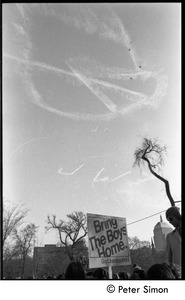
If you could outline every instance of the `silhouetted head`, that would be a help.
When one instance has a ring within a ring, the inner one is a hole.
[[[147,272],[147,279],[151,280],[152,279],[156,280],[169,279],[180,279],[181,277],[179,270],[175,267],[175,265],[164,263],[157,263],[159,264],[155,264],[150,267]]]
[[[127,272],[125,271],[121,271],[123,272],[119,272],[119,278],[122,279],[129,279],[129,276]]]
[[[81,279],[85,279],[85,272],[83,268],[83,267],[80,262],[79,262],[74,261],[69,264],[65,274],[65,279],[74,279],[76,280]]]
[[[133,266],[133,268],[140,266],[136,263],[134,263]]]
[[[112,279],[116,280],[119,279],[120,279],[118,273],[114,273]]]
[[[145,270],[144,270],[141,268],[136,266],[133,271],[130,277],[130,279],[146,279],[146,274]]]
[[[93,273],[93,277],[96,279],[107,279],[108,278],[107,273],[103,268],[100,268],[96,269]]]
[[[93,275],[93,271],[87,271],[86,274],[86,279],[94,279]]]
[[[168,210],[167,208],[166,214],[166,218],[175,228],[180,226],[181,224],[181,218],[180,209],[178,207],[174,206],[170,207]]]
[[[64,279],[64,275],[63,274],[59,274],[56,279],[61,279],[59,280]]]

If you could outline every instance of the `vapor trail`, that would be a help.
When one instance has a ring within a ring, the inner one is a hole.
[[[97,96],[110,111],[114,113],[118,110],[116,105],[105,95],[96,87],[93,88],[92,85],[92,81],[94,80],[90,79],[90,80],[86,78],[71,68],[76,76],[88,87],[91,92]]]
[[[49,137],[42,137],[40,138],[36,138],[28,141],[23,144],[22,144],[18,147],[11,153],[6,157],[9,158],[16,152],[20,149],[25,145],[34,141],[42,139],[49,139]]]
[[[126,172],[116,177],[109,181],[112,182],[113,182],[120,178],[121,178],[129,174],[131,174],[131,171],[127,171],[129,172]]]
[[[74,174],[85,165],[83,164],[80,166],[72,172],[68,173],[65,172],[61,172],[61,169],[63,171],[63,168],[60,168],[58,172],[59,174],[64,175],[73,175]]]
[[[97,182],[97,179],[102,172],[103,172],[104,168],[102,168],[97,174],[94,179],[93,182]]]
[[[117,85],[106,82],[101,80],[95,79],[90,77],[86,79],[85,76],[83,76],[75,71],[73,72],[68,71],[63,69],[57,68],[50,65],[35,61],[28,61],[5,53],[2,55],[8,58],[19,62],[25,64],[41,68],[51,71],[53,71],[59,74],[61,73],[62,74],[68,75],[75,78],[78,78],[87,86],[94,92],[92,87],[90,86],[91,84],[91,82],[104,86],[108,88],[111,88],[124,93],[129,93],[139,98],[146,98],[146,96],[144,94],[129,90],[129,89],[124,88]],[[107,97],[107,102],[104,100],[103,100],[105,105],[110,108],[110,106],[112,111],[114,111],[115,110],[117,106],[109,99]]]
[[[153,95],[149,96],[144,95],[144,94],[129,90],[114,84],[109,83],[104,81],[88,77],[83,76],[78,73],[76,73],[57,68],[43,63],[25,60],[5,53],[4,56],[24,64],[28,66],[29,65],[55,72],[59,74],[63,74],[71,76],[79,80],[85,84],[108,108],[111,112],[110,113],[93,115],[95,114],[71,113],[63,112],[56,109],[47,105],[47,104],[39,94],[35,88],[33,83],[27,74],[26,79],[33,93],[33,96],[37,98],[33,100],[36,104],[49,111],[64,117],[68,117],[75,120],[81,120],[94,121],[98,120],[103,121],[108,121],[118,117],[119,114],[123,116],[126,113],[140,107],[142,105],[150,105],[154,107],[158,104],[162,97],[166,94],[167,86],[167,80],[166,76],[154,74],[150,73],[150,77],[156,79],[157,86],[155,91],[154,91]],[[106,96],[101,92],[99,91],[97,87],[92,87],[92,84],[96,84],[101,85],[107,88],[110,88],[117,92],[120,92],[123,97],[127,100],[134,102],[136,102],[127,107],[121,107],[118,109],[116,105]],[[144,77],[148,73],[144,72]]]

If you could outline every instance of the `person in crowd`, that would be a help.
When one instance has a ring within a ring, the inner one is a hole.
[[[65,279],[69,280],[73,279],[76,280],[80,279],[78,280],[86,279],[85,272],[83,267],[81,263],[76,261],[74,261],[70,263],[67,268],[65,275]]]
[[[179,265],[181,268],[181,216],[179,208],[175,206],[173,206],[166,210],[166,218],[175,229],[166,235],[166,240],[167,260],[170,263]]]
[[[125,280],[129,279],[129,274],[125,271],[120,271],[122,272],[118,272],[120,273],[118,274],[120,279],[124,279]]]
[[[146,279],[146,274],[145,270],[143,270],[140,266],[139,268],[138,264],[134,264],[133,266],[134,268],[132,273],[130,277],[130,279],[135,279],[133,280],[138,279],[142,279],[142,280]]]
[[[136,263],[134,263],[133,266],[133,268],[140,268],[138,264]]]
[[[87,271],[86,274],[86,279],[95,279],[93,276],[93,271]]]
[[[119,277],[119,274],[118,273],[114,273],[112,279],[115,280],[121,279]]]
[[[93,273],[93,277],[96,279],[108,279],[108,275],[106,271],[102,268],[97,268]]]
[[[55,278],[61,280],[65,278],[64,274],[60,274]]]
[[[145,279],[153,280],[151,279],[157,280],[174,279],[180,279],[181,277],[181,272],[178,266],[172,265],[174,264],[162,263],[158,263],[153,265],[147,270],[147,278]]]
[[[168,264],[170,268],[176,279],[181,279],[181,267],[180,266],[175,264],[170,263]]]

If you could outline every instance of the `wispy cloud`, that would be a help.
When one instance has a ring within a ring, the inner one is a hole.
[[[152,180],[156,178],[155,177],[151,175],[150,175],[146,177],[140,179],[140,178],[135,181],[129,183],[130,188],[131,187],[139,185]]]
[[[23,36],[27,35],[26,34],[26,32],[23,26],[17,23],[14,23],[13,25],[17,31],[17,32]]]
[[[129,53],[134,65],[138,70],[139,66],[137,61],[136,52],[134,48],[133,43],[124,25],[118,16],[111,10],[105,8],[104,14],[100,16],[96,13],[90,8],[84,5],[82,6],[78,5],[77,9],[71,9],[70,11],[66,9],[65,11],[56,10],[50,5],[45,5],[45,10],[49,16],[49,14],[53,16],[62,22],[66,24],[71,24],[77,29],[82,30],[88,34],[93,35],[91,34],[96,34],[102,39],[107,39],[117,43],[121,44],[128,49]]]
[[[23,19],[26,18],[26,7],[24,3],[17,3],[16,6],[17,9]]]

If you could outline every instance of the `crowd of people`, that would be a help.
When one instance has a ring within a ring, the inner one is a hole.
[[[167,262],[157,263],[150,266],[147,271],[143,269],[137,264],[133,264],[131,274],[125,271],[113,274],[111,279],[116,280],[150,280],[181,279],[181,216],[179,208],[175,206],[173,206],[166,210],[166,219],[172,224],[175,229],[168,234],[166,238],[167,252]],[[44,279],[55,279],[78,280],[83,280],[87,279],[96,280],[102,280],[109,279],[109,275],[106,270],[102,268],[98,268],[92,271],[91,270],[86,273],[81,263],[76,261],[72,261],[68,266],[65,274],[61,274],[56,277],[48,277]]]
[[[133,264],[131,275],[126,271],[121,271],[117,273],[113,273],[111,279],[116,280],[154,280],[177,279],[181,279],[181,269],[178,265],[167,263],[155,263],[147,270],[142,269],[138,264]],[[103,268],[98,268],[92,271],[85,271],[81,263],[76,261],[74,261],[69,264],[65,273],[61,274],[56,277],[49,276],[42,279],[47,279],[51,280],[55,279],[60,280],[106,280],[110,279],[107,271]]]

